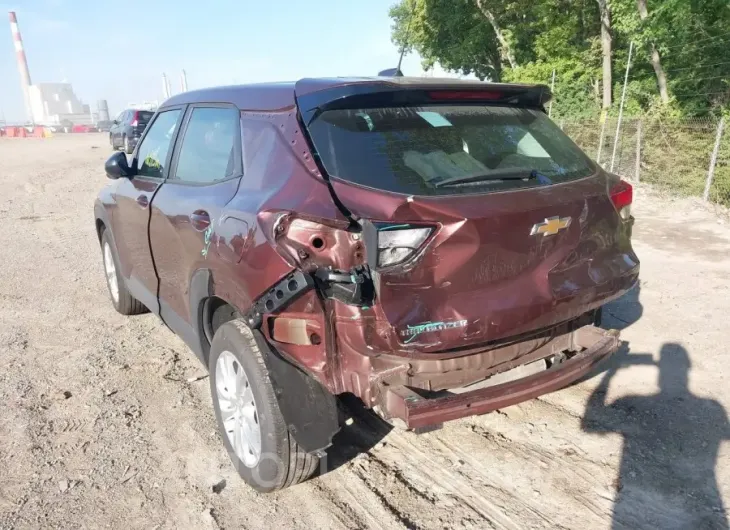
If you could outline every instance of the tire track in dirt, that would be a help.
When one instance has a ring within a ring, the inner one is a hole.
[[[387,433],[388,429],[382,421],[373,414],[364,410],[355,410],[354,414],[357,435],[366,440],[375,433],[379,438],[387,434],[385,448],[377,451],[377,458],[385,465],[399,473],[409,484],[409,488],[419,492],[427,498],[434,496],[441,499],[453,499],[457,500],[453,507],[452,520],[461,516],[460,510],[464,512],[464,518],[469,519],[475,512],[481,519],[483,524],[490,527],[514,530],[521,529],[520,525],[511,519],[504,510],[473,487],[472,481],[467,477],[466,479],[438,460],[439,452],[427,454],[421,446],[428,435],[417,435],[396,430]]]

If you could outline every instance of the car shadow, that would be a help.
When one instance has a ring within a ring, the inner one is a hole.
[[[339,404],[346,420],[341,429],[334,437],[332,446],[327,449],[325,457],[321,459],[318,475],[322,475],[335,470],[351,461],[361,454],[367,453],[386,437],[393,427],[379,417],[373,412],[365,408],[362,402],[356,396],[347,394],[339,397]]]
[[[605,371],[599,384],[590,397],[581,425],[584,432],[598,434],[621,434],[623,438],[619,473],[615,483],[615,499],[613,509],[612,528],[705,528],[728,529],[728,514],[724,506],[715,475],[715,466],[721,442],[730,439],[730,427],[725,410],[719,402],[693,395],[688,388],[688,377],[691,365],[689,355],[685,348],[675,343],[666,343],[661,348],[659,362],[654,361],[652,354],[630,353],[626,344],[614,355],[613,362]],[[610,382],[619,370],[636,365],[652,365],[658,368],[659,392],[648,395],[629,395],[608,403],[606,397]]]
[[[643,314],[643,307],[640,301],[641,285],[641,281],[638,281],[634,287],[621,297],[603,306],[601,327],[605,329],[617,329],[622,330],[627,328],[639,320]]]

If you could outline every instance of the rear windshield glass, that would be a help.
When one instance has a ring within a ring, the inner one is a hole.
[[[534,109],[477,105],[435,105],[420,107],[400,107],[334,110],[324,112],[308,126],[311,138],[324,167],[330,176],[373,188],[414,195],[439,195],[477,193],[552,184],[585,177],[595,173],[595,164],[542,112]]]
[[[149,122],[152,117],[154,113],[149,111],[137,111],[137,120],[144,123]]]

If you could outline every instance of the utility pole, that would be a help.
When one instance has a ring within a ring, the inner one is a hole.
[[[715,144],[713,150],[709,169],[703,196],[703,200],[708,203],[709,200],[709,196],[719,153],[720,146],[726,118],[722,117],[718,125]]]
[[[637,126],[637,139],[636,152],[635,169],[635,173],[634,178],[636,182],[640,182],[641,160],[641,153],[642,131],[642,119],[639,119]]]
[[[598,147],[597,151],[596,162],[600,165],[602,151],[605,135],[606,124],[608,120],[606,113],[602,111],[602,122],[600,135]]]
[[[551,98],[549,106],[549,117],[553,116],[552,115],[552,110],[553,102],[555,95],[554,96],[555,81],[556,71],[554,68],[552,72],[551,91]]]
[[[627,62],[626,70],[620,105],[619,114],[617,124],[616,133],[614,139],[614,144],[609,172],[613,172],[619,137],[622,119],[624,105],[628,80],[630,69],[634,43],[633,40],[630,44],[629,54]]]

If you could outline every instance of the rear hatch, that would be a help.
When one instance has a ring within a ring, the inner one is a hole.
[[[131,125],[135,134],[137,137],[141,136],[152,117],[154,113],[150,111],[143,111],[135,111],[134,116],[133,114]]]
[[[331,183],[335,197],[363,227],[368,258],[376,286],[375,311],[389,323],[400,345],[426,351],[446,351],[517,335],[570,320],[629,290],[638,276],[638,260],[630,246],[630,186],[601,170],[543,113],[543,90],[498,86],[490,90],[423,89],[374,90],[378,95],[339,97],[334,105],[324,105],[322,96],[314,109],[306,97],[298,101],[314,150]]]

